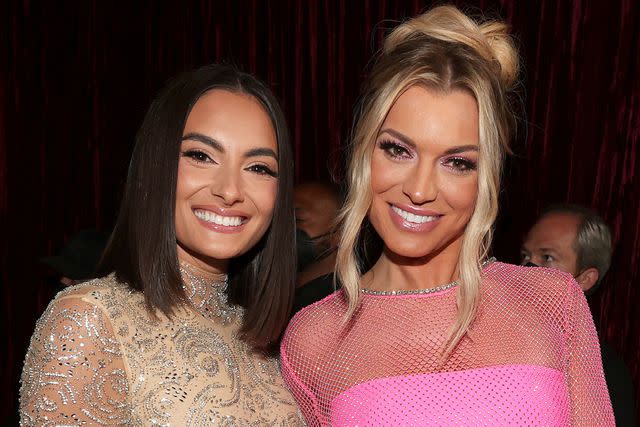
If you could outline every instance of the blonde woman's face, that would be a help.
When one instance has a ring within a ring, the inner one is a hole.
[[[371,183],[373,199],[369,214],[369,219],[389,251],[403,258],[424,258],[446,251],[456,257],[459,252],[464,231],[473,213],[478,191],[477,165],[478,161],[479,139],[478,107],[474,97],[467,92],[456,90],[443,94],[420,86],[412,86],[401,95],[390,110],[377,137],[371,161]]]

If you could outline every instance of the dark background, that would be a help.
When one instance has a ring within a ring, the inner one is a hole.
[[[425,1],[211,1],[175,2],[145,1],[118,2],[89,0],[70,2],[10,1],[0,4],[0,204],[1,378],[0,421],[15,412],[20,368],[33,326],[54,292],[44,279],[36,258],[57,252],[75,231],[87,228],[109,229],[114,220],[136,131],[153,96],[169,76],[207,63],[228,59],[266,80],[278,95],[288,116],[295,147],[297,180],[329,177],[329,170],[340,172],[340,151],[351,124],[353,107],[368,62],[388,28],[432,4]],[[506,175],[495,252],[500,260],[517,261],[520,238],[542,208],[549,203],[568,201],[596,208],[611,225],[615,244],[614,261],[601,291],[590,303],[601,335],[625,358],[638,389],[640,374],[639,342],[640,264],[640,104],[640,3],[634,0],[500,1],[453,2],[471,11],[505,18],[512,26],[523,56],[522,94],[528,115],[519,131]]]

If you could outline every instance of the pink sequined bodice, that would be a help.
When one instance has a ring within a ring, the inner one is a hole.
[[[283,374],[310,426],[425,425],[615,425],[600,359],[599,346],[591,315],[582,291],[569,275],[545,268],[526,268],[495,262],[484,268],[480,308],[470,334],[462,340],[449,358],[442,362],[439,355],[456,314],[456,287],[430,294],[392,295],[362,294],[361,304],[352,319],[345,323],[346,301],[341,290],[301,311],[292,320],[284,336],[281,352]]]

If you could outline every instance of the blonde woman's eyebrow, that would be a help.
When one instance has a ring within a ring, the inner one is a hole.
[[[445,151],[445,155],[457,154],[465,152],[472,151],[478,152],[479,150],[478,146],[476,145],[461,145],[463,146],[459,146],[453,147]]]
[[[417,146],[415,142],[409,137],[396,130],[389,128],[385,128],[380,131],[379,135],[386,133],[398,139],[415,150]],[[471,144],[467,144],[450,148],[444,152],[444,155],[458,154],[463,152],[472,151],[479,151],[479,146]]]
[[[415,149],[417,146],[415,142],[409,137],[403,134],[402,133],[390,128],[385,128],[385,129],[380,130],[379,135],[386,133],[398,139],[404,143]]]

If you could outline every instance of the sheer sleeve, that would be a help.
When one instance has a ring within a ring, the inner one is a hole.
[[[331,424],[327,420],[316,395],[317,391],[315,387],[318,383],[317,379],[320,372],[322,376],[331,377],[332,373],[324,368],[320,371],[313,361],[325,352],[335,354],[335,348],[331,345],[323,346],[324,342],[319,338],[323,336],[322,330],[334,330],[334,322],[319,316],[308,316],[308,307],[303,309],[293,317],[283,337],[280,352],[283,379],[297,402],[308,427],[317,427]]]
[[[572,424],[580,426],[614,426],[615,424],[613,412],[603,371],[599,343],[590,310],[582,289],[571,279],[567,310],[568,356],[568,383],[571,402]]]
[[[81,295],[68,294],[54,299],[37,323],[26,357],[21,379],[20,400],[20,423],[27,426],[72,425],[119,425],[128,423],[130,412],[127,401],[128,385],[121,350],[108,317],[101,307],[85,300]]]
[[[318,412],[317,403],[313,394],[302,382],[289,363],[287,357],[286,351],[283,347],[281,354],[282,374],[285,382],[297,402],[308,427],[319,427],[322,425]]]

